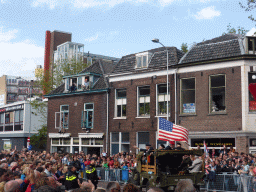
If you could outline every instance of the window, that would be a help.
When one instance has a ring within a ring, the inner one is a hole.
[[[251,55],[254,51],[254,55],[255,54],[256,48],[256,38],[254,38],[250,37],[249,39],[248,37],[248,50]]]
[[[126,89],[117,89],[116,92],[116,115],[114,116],[119,117],[126,117],[126,106],[127,102],[126,97]]]
[[[70,145],[70,138],[63,138],[63,145]]]
[[[139,87],[138,90],[138,115],[141,116],[149,116],[150,114],[150,86],[146,86],[142,87]]]
[[[137,139],[138,145],[137,145],[139,148],[146,149],[146,144],[149,144],[149,132],[138,132],[137,135]]]
[[[111,154],[113,155],[118,153],[122,151],[125,152],[129,152],[130,148],[129,133],[130,132],[112,132],[111,135]]]
[[[181,79],[180,83],[181,85],[180,101],[181,103],[181,113],[183,114],[196,113],[195,102],[195,78],[187,78],[185,79]]]
[[[168,99],[167,94],[167,84],[159,84],[161,85],[157,85],[157,115],[161,116],[162,115],[166,115],[167,111],[167,100],[170,101],[170,94]],[[170,111],[169,109],[169,113],[170,115]],[[170,102],[169,105],[170,106]],[[170,107],[168,108],[170,109]]]
[[[17,131],[23,130],[23,110],[17,110],[19,111],[15,111],[15,115],[14,120],[15,118],[14,122],[15,120],[14,130]]]
[[[249,96],[249,112],[256,112],[256,73],[249,73],[248,76],[248,83],[249,85],[248,84]]]
[[[81,127],[84,128],[93,128],[93,123],[94,111],[94,107],[93,103],[88,103],[84,104],[84,111],[82,111],[82,116]]]
[[[13,131],[13,127],[14,117],[14,112],[13,111],[11,112],[6,112],[5,115],[5,131]]]
[[[53,138],[52,140],[52,144],[54,144],[59,145],[60,143],[59,142],[59,138]]]
[[[78,77],[78,89],[82,89],[82,77]]]
[[[210,112],[223,112],[226,110],[225,97],[225,83],[226,85],[225,75],[221,74],[222,75],[216,75],[210,76]]]
[[[147,52],[146,53],[142,53],[141,55],[141,53],[136,55],[136,68],[144,68],[148,67],[148,63],[149,63],[151,57],[151,53]]]
[[[79,138],[73,138],[73,145],[79,145]]]
[[[55,128],[58,129],[62,128],[67,129],[68,129],[69,125],[69,106],[67,105],[61,105],[60,108],[60,112],[56,112],[55,115]]]
[[[4,128],[4,113],[0,113],[0,132],[2,132]]]

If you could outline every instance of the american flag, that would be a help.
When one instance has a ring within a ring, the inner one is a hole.
[[[159,118],[158,123],[158,138],[159,140],[170,141],[184,141],[188,143],[188,135],[189,133],[187,129],[183,127],[172,123],[173,122],[167,121],[167,120],[163,118]]]

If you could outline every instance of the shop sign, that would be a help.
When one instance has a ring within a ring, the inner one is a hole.
[[[209,147],[223,147],[223,145],[226,145],[226,147],[230,147],[231,146],[235,147],[235,138],[213,138],[209,139],[191,139],[191,147],[197,147],[199,145],[201,147],[205,146],[204,145],[204,140],[205,140],[205,142],[208,148]]]
[[[24,105],[15,105],[17,106],[13,106],[5,108],[2,108],[1,107],[0,112],[5,112],[19,110],[24,108]]]
[[[183,113],[195,113],[196,112],[195,109],[195,103],[186,103],[184,104],[183,105]]]

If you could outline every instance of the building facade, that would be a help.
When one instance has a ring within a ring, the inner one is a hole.
[[[33,96],[41,93],[41,90],[37,87],[36,87],[34,82],[33,79],[18,76],[14,76],[2,75],[4,76],[0,77],[0,98],[2,98],[0,101],[0,103],[2,103],[2,105],[13,103],[18,101],[22,101],[26,100],[29,96],[33,97]]]
[[[167,97],[166,80],[166,51],[162,48],[147,51],[122,57],[112,74],[108,75],[111,88],[110,94],[109,111],[110,153],[114,154],[120,151],[128,151],[135,152],[134,145],[143,148],[148,143],[155,147],[162,142],[157,139],[157,127],[158,117],[167,117],[166,110],[167,99],[169,102],[169,117],[172,122],[185,127],[189,130],[189,141],[190,147],[202,146],[204,139],[209,148],[220,149],[223,145],[235,147],[238,152],[256,152],[255,97],[255,83],[256,76],[255,69],[255,59],[254,32],[250,31],[245,37],[239,35],[229,34],[196,44],[184,55],[180,51],[175,48],[168,48],[169,56],[169,98]]]
[[[100,155],[102,152],[107,150],[105,143],[107,142],[108,118],[108,96],[109,86],[107,80],[104,76],[105,73],[109,73],[115,65],[113,64],[99,60],[92,65],[88,67],[79,74],[64,77],[64,83],[45,97],[48,98],[48,129],[47,150],[51,152],[64,152],[75,153],[83,150],[86,154],[96,154]],[[75,81],[75,89],[71,88]]]
[[[37,130],[41,128],[44,123],[45,119],[41,114],[37,114],[37,111],[32,107],[28,101],[21,101],[1,106],[0,109],[0,150],[6,149],[6,150],[10,149],[14,149],[16,145],[17,150],[22,150],[23,146],[27,147],[27,138],[37,133]]]

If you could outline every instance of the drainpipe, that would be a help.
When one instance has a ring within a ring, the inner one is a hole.
[[[107,117],[106,130],[106,152],[108,155],[108,112],[109,108],[108,110],[109,101],[108,96],[109,98],[109,92],[107,92]]]
[[[176,68],[174,73],[175,87],[175,124],[177,124],[177,68]]]

